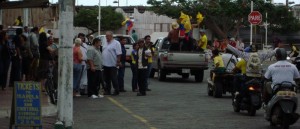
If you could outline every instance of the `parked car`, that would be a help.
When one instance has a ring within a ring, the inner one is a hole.
[[[120,41],[121,36],[122,37],[125,37],[127,41],[125,45],[126,51],[126,62],[130,63],[131,61],[130,53],[132,52],[133,48],[132,46],[134,42],[133,38],[129,35],[115,34],[113,36],[114,39]],[[102,46],[106,46],[107,45],[107,41],[105,35],[99,35],[101,36],[97,36],[98,39],[99,37],[102,43]]]
[[[154,76],[154,72],[157,71],[159,80],[161,81],[165,80],[167,75],[171,73],[176,73],[182,76],[182,78],[189,78],[190,75],[194,75],[195,77],[196,82],[203,82],[204,70],[208,69],[208,57],[206,52],[192,51],[169,51],[170,43],[166,38],[161,37],[157,39],[158,40],[154,43],[155,47],[155,50],[153,58],[153,67],[152,72],[150,76],[152,77]]]

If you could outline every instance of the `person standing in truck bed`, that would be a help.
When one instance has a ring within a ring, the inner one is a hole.
[[[169,49],[172,51],[179,51],[179,46],[180,48],[179,41],[179,26],[177,22],[173,22],[172,25],[172,29],[168,34],[168,38],[167,36],[169,43],[170,41],[170,45],[171,45]]]

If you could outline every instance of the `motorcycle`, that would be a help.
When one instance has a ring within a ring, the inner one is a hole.
[[[296,96],[296,92],[294,90],[295,85],[289,82],[284,82],[275,86],[274,86],[272,95],[273,95],[272,99],[268,103],[265,108],[265,119],[269,121],[271,126],[281,125],[284,129],[288,129],[290,125],[294,124],[298,119],[300,115],[296,113],[297,106],[298,104],[298,100]]]
[[[246,82],[244,86],[242,86],[241,91],[237,96],[236,94],[232,100],[232,102],[233,108],[235,112],[240,112],[240,110],[247,110],[249,115],[251,116],[255,116],[256,112],[256,110],[258,110],[260,109],[262,105],[261,92],[261,85],[262,87],[261,79],[259,78],[251,78],[250,80]]]

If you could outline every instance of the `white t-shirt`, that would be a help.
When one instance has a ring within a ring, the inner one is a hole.
[[[107,44],[103,46],[103,50],[102,55],[103,63],[102,61],[103,66],[110,67],[116,67],[117,61],[117,56],[122,54],[121,45],[119,42],[119,41],[113,39],[112,41],[107,43]]]
[[[283,60],[285,61],[279,61],[269,66],[265,74],[265,78],[269,79],[272,78],[272,88],[273,90],[274,85],[279,84],[285,81],[290,82],[294,84],[295,84],[294,79],[296,78],[300,78],[300,77],[299,73],[295,65],[288,62],[289,61]]]
[[[81,63],[82,65],[86,65],[87,58],[87,54],[88,46],[86,43],[82,43],[80,47],[80,49],[82,53],[82,59],[83,59]]]
[[[224,65],[224,66],[228,72],[233,70],[235,66],[235,65],[237,62],[237,58],[233,55],[228,53],[224,53],[223,55],[222,53],[222,57]],[[228,66],[226,65],[228,64]],[[227,66],[227,69],[226,67]]]

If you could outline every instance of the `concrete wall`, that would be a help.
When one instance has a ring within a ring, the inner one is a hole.
[[[137,9],[134,9],[134,13],[125,13],[121,8],[117,8],[116,11],[122,13],[125,17],[129,17],[133,18],[134,24],[133,28],[131,29],[135,29],[137,33],[139,38],[142,38],[147,35],[151,35],[154,32],[169,32],[171,28],[171,23],[177,20],[175,19],[173,19],[166,16],[158,15],[150,11],[146,11],[143,13],[139,13]],[[126,30],[126,26],[125,26],[120,29],[114,32],[117,33],[125,34]],[[131,32],[130,33],[131,35]]]

